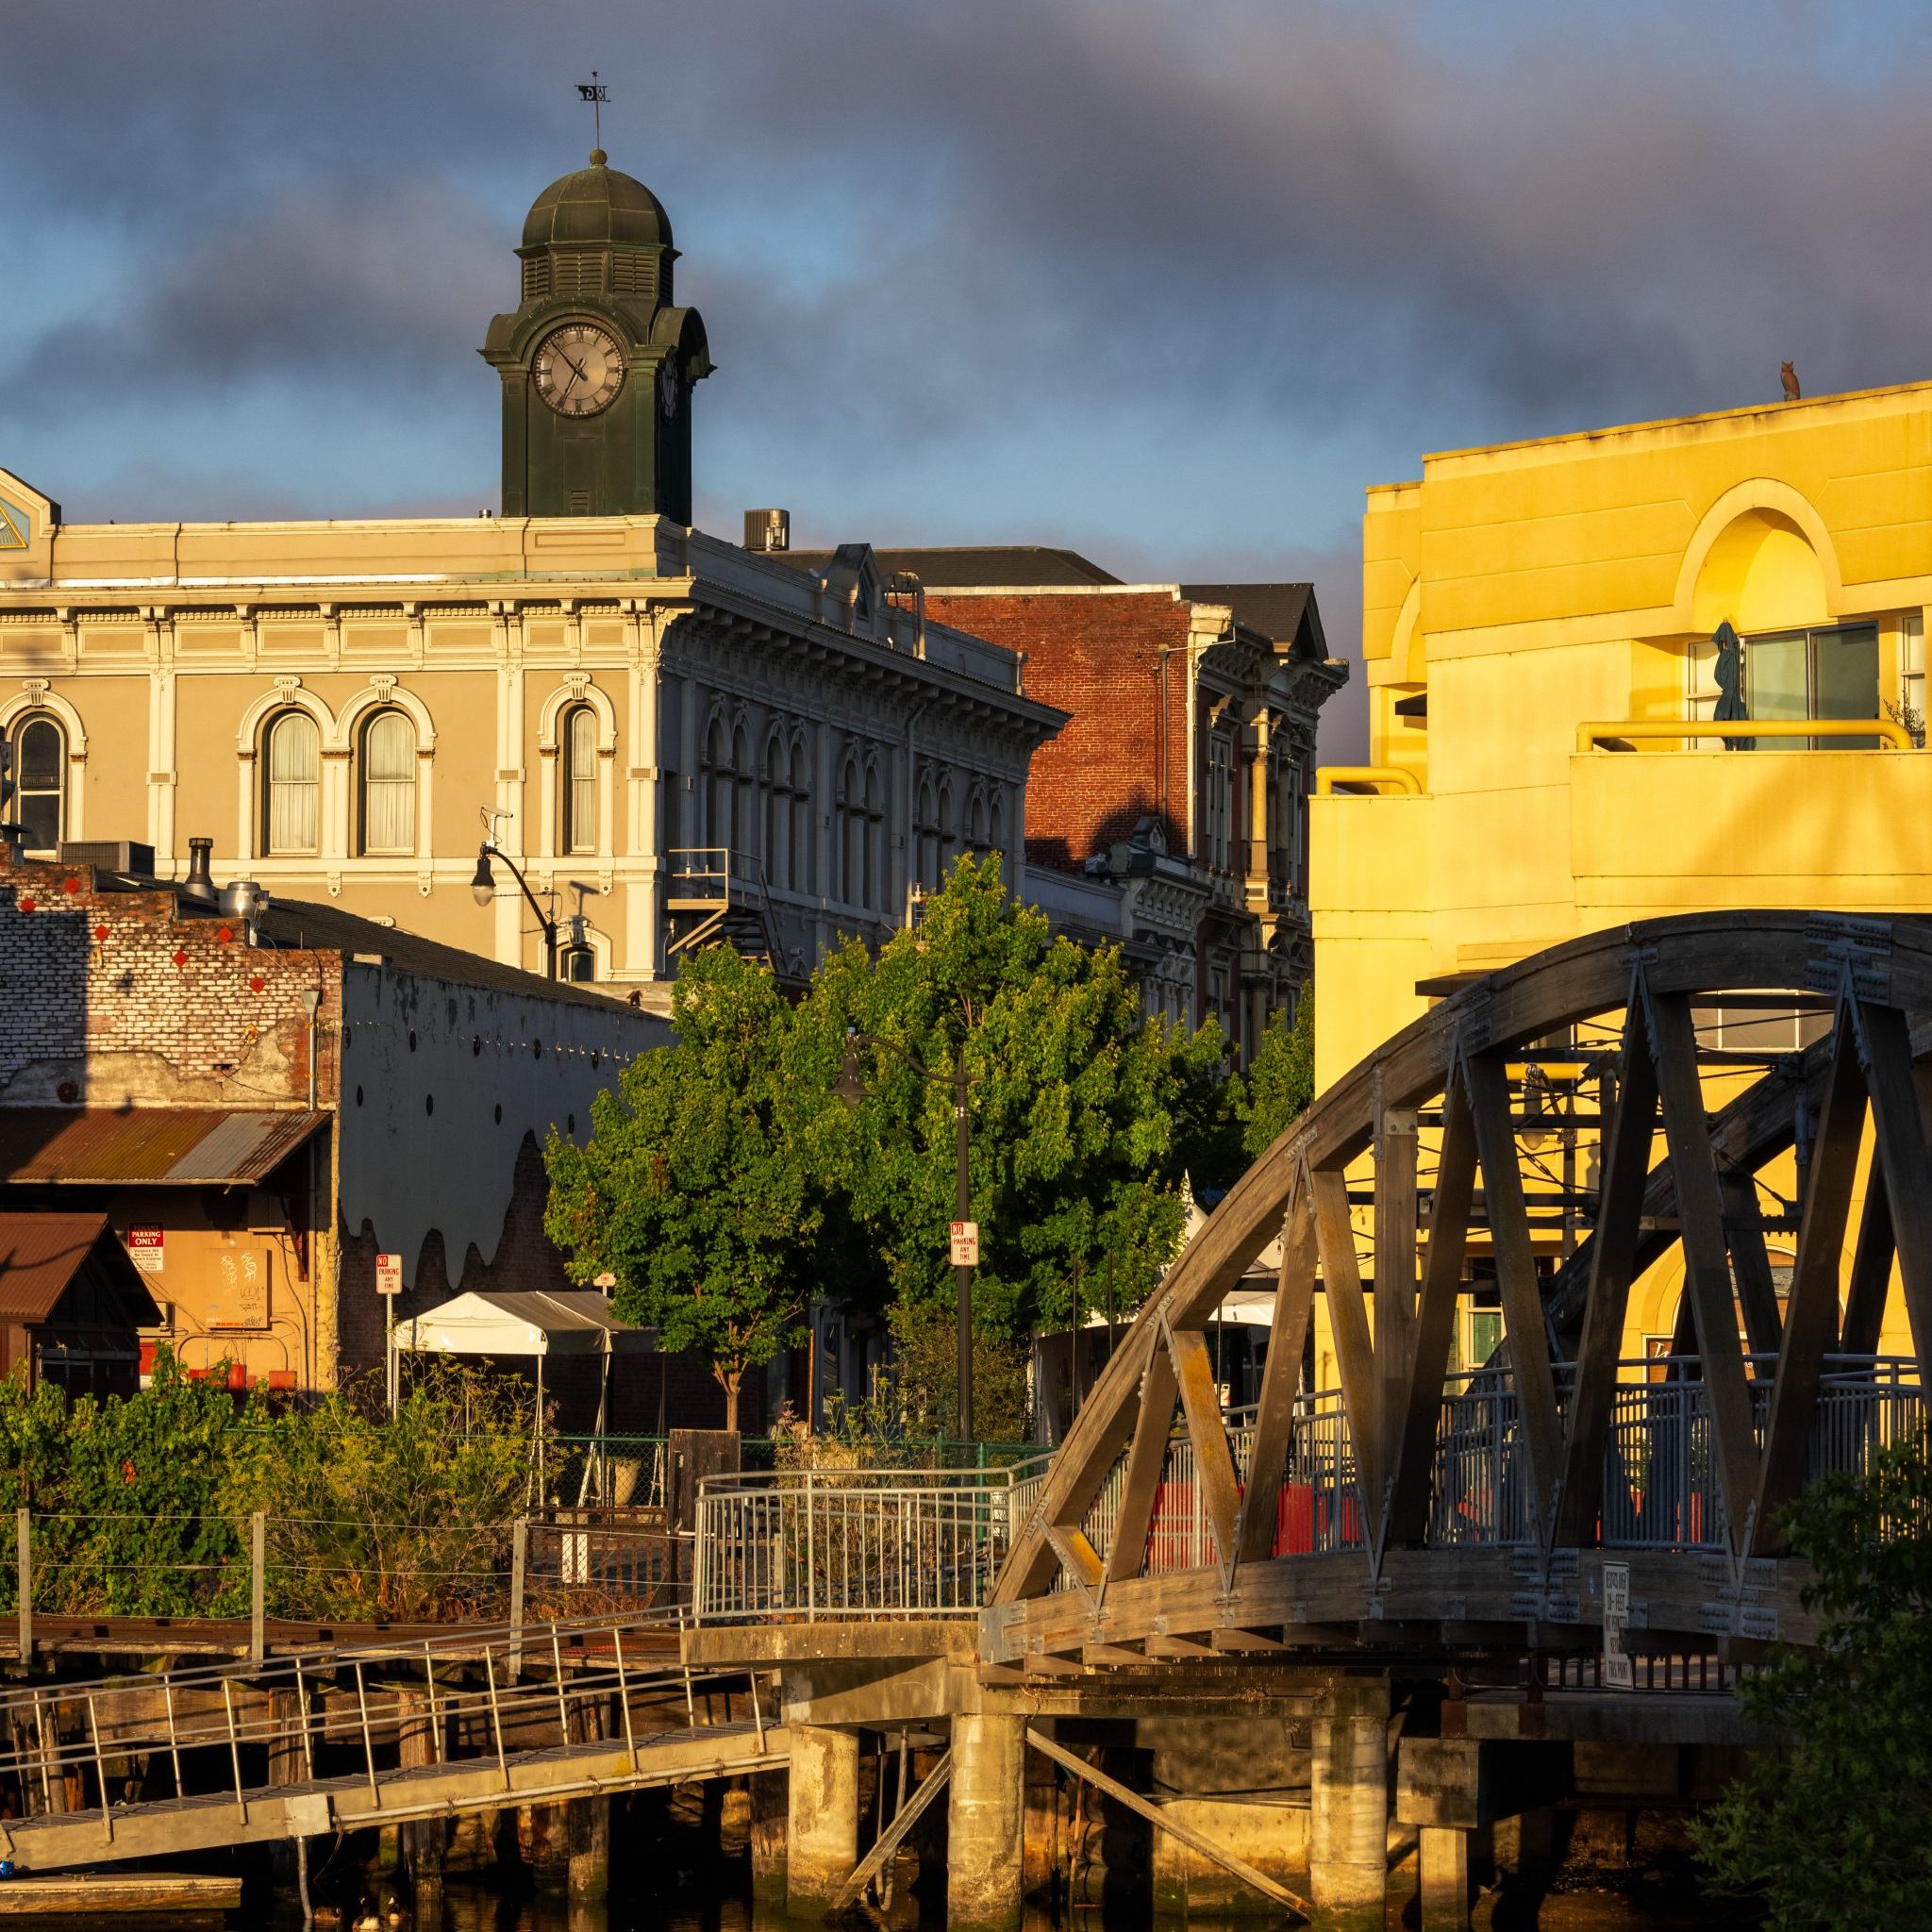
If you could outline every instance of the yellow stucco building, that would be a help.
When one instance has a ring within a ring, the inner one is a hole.
[[[1818,908],[1856,913],[1932,908],[1932,758],[1923,755],[1924,629],[1932,594],[1932,383],[1432,455],[1418,480],[1372,489],[1364,521],[1364,655],[1372,706],[1370,766],[1326,774],[1311,806],[1311,905],[1318,982],[1318,1083],[1324,1087],[1454,984],[1584,933],[1647,917],[1710,908]],[[1709,1038],[1768,1050],[1797,1045],[1823,1023],[1763,1010],[1702,1015]],[[1669,1332],[1682,1275],[1674,1261],[1633,1297],[1629,1349]],[[1735,720],[1724,738],[1690,728],[1717,715]]]

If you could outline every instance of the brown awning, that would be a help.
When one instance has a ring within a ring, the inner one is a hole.
[[[258,1182],[328,1121],[328,1114],[308,1110],[153,1108],[0,1108],[0,1179],[8,1182],[109,1185],[245,1184]]]
[[[0,1320],[31,1324],[46,1321],[80,1274],[92,1264],[131,1323],[153,1324],[160,1317],[138,1271],[127,1258],[105,1214],[0,1213]]]

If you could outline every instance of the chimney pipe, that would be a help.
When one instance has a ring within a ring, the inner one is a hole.
[[[188,841],[191,856],[188,874],[180,888],[181,895],[208,906],[216,905],[218,896],[211,876],[210,860],[213,840],[207,837],[193,837]]]

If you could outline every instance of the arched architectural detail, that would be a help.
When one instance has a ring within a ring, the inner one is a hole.
[[[324,725],[324,751],[353,754],[364,716],[375,710],[392,708],[408,717],[414,727],[419,757],[426,758],[434,752],[436,735],[432,716],[423,700],[392,678],[379,675],[345,701],[332,726]]]
[[[54,719],[63,733],[66,758],[63,835],[66,840],[77,841],[85,837],[85,780],[88,751],[86,728],[77,709],[65,698],[48,689],[42,680],[31,680],[18,692],[0,705],[0,737],[9,741],[34,712],[43,713]]]
[[[1420,613],[1420,577],[1411,579],[1394,624],[1389,656],[1387,681],[1399,686],[1420,688],[1426,679],[1426,663],[1421,650]]]
[[[332,729],[324,729],[324,840],[331,848],[379,862],[406,856],[395,850],[368,851],[363,790],[367,732],[377,715],[386,711],[407,718],[413,733],[416,752],[414,854],[425,855],[433,849],[433,761],[436,734],[432,716],[425,703],[391,675],[378,674],[345,701]]]
[[[349,746],[328,704],[292,675],[276,678],[273,689],[257,697],[242,712],[238,727],[238,825],[241,856],[246,858],[270,857],[262,753],[269,728],[277,713],[292,710],[307,713],[316,726],[323,763],[317,805],[317,844],[313,854],[289,856],[326,861],[336,869],[350,856]]]
[[[1716,626],[1703,624],[1697,607],[1699,586],[1715,552],[1738,524],[1751,518],[1767,530],[1781,523],[1800,536],[1816,559],[1821,580],[1824,608],[1811,621],[1838,617],[1843,603],[1842,579],[1835,546],[1822,517],[1810,502],[1790,485],[1769,477],[1754,477],[1735,485],[1717,499],[1701,519],[1686,549],[1678,575],[1673,605],[1673,628],[1686,632],[1707,631]],[[1719,621],[1735,615],[1720,611]]]
[[[767,736],[763,759],[762,860],[766,883],[776,890],[790,888],[791,818],[790,772],[787,746],[782,727],[774,724]]]
[[[816,891],[813,809],[814,788],[810,776],[810,755],[806,733],[801,727],[792,733],[790,749],[791,831],[791,848],[788,874],[792,891],[808,894]]]
[[[615,759],[618,740],[616,709],[612,700],[583,673],[573,673],[546,697],[539,712],[537,741],[539,759],[539,854],[549,860],[593,856],[563,850],[565,820],[560,789],[565,780],[565,720],[579,708],[587,708],[595,720],[597,832],[591,848],[594,855],[608,854],[614,841]]]

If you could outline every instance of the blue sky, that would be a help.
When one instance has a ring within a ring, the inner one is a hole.
[[[1,81],[0,460],[60,499],[72,518],[358,515],[494,507],[498,467],[493,378],[475,353],[491,312],[512,306],[522,211],[591,145],[574,84],[598,66],[610,88],[604,145],[668,205],[680,248],[679,296],[703,309],[720,371],[696,396],[699,522],[729,536],[748,504],[789,506],[798,542],[1069,542],[1130,578],[1313,576],[1337,646],[1357,648],[1361,490],[1417,471],[1422,451],[1773,398],[1786,356],[1814,393],[1927,376],[1932,133],[1922,104],[1932,9],[1901,6],[1384,4],[1384,0],[712,0],[694,5],[335,0],[327,8],[190,0],[11,0]]]

